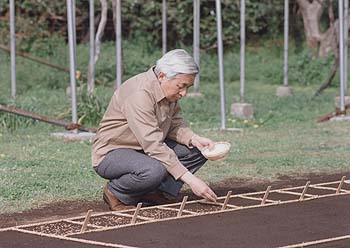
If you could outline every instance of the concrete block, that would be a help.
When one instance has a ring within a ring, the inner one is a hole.
[[[72,132],[63,132],[61,133],[52,133],[51,136],[62,139],[68,141],[84,141],[86,140],[91,142],[95,136],[96,135],[95,133],[87,132],[80,132],[76,133]]]
[[[293,95],[293,91],[291,87],[287,86],[281,86],[279,87],[278,87],[276,91],[276,95],[279,97],[284,97],[291,96]]]
[[[253,107],[251,104],[245,103],[233,103],[231,106],[231,114],[236,117],[240,119],[252,119],[254,114]]]

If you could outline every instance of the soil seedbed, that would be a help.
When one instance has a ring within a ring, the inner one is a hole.
[[[185,210],[186,210],[197,213],[207,213],[219,211],[223,208],[222,207],[221,205],[215,205],[203,203],[197,202],[199,203],[194,203],[186,204],[185,206]],[[228,209],[229,209],[229,207],[225,208]]]
[[[239,207],[247,207],[260,205],[261,200],[257,199],[257,200],[243,198],[238,196],[233,196],[235,197],[231,197],[228,202],[228,205],[233,205]],[[219,202],[223,202],[225,200],[219,200]],[[257,198],[259,196],[254,196],[254,198]]]
[[[197,214],[201,214],[215,212],[219,211],[222,209],[222,205],[219,204],[207,203],[200,201],[193,201],[186,203],[183,214],[181,215],[190,215],[189,213]],[[177,213],[180,207],[180,205],[171,205],[166,207],[169,209],[173,208],[176,209],[176,213]],[[231,207],[227,206],[226,209],[231,209]],[[221,199],[218,201],[219,202]],[[222,202],[224,201],[223,199]],[[190,212],[185,212],[188,211]]]
[[[148,209],[141,209],[138,215],[139,216],[140,216],[153,219],[161,219],[172,218],[177,217],[178,211],[176,210],[165,209],[157,208],[150,208]],[[134,212],[132,211],[128,212],[123,212],[131,215],[133,215]],[[188,215],[188,213],[183,213],[183,215]]]
[[[335,194],[336,192],[336,187],[334,190],[330,190],[326,189],[315,188],[311,186],[307,189],[306,194],[306,195],[321,196]],[[289,191],[300,193],[302,193],[303,189],[293,189]]]
[[[172,247],[188,247],[195,248],[204,247],[267,248],[284,246],[317,240],[327,239],[340,236],[349,235],[350,225],[350,213],[348,209],[350,198],[350,194],[341,194],[297,202],[244,209],[237,211],[228,211],[175,219],[167,221],[154,222],[104,231],[94,231],[84,234],[72,235],[76,238],[135,246],[145,248],[150,247],[154,248],[171,246]]]
[[[125,225],[130,224],[131,222],[132,217],[116,215],[117,214],[103,214],[105,215],[92,216],[89,221],[89,224],[102,227],[111,227]],[[84,220],[84,218],[81,218],[77,219],[73,219],[74,221],[83,222]],[[141,222],[146,220],[137,219],[137,222]]]
[[[301,197],[300,196],[286,193],[276,192],[270,192],[267,198],[268,200],[279,201],[283,202],[284,201],[288,201],[297,200]],[[256,195],[255,197],[263,198],[264,194],[259,194],[261,195]]]
[[[24,227],[20,228],[22,229],[40,233],[51,234],[61,236],[72,235],[70,234],[80,233],[80,232],[82,225],[68,222],[66,221],[60,221],[58,222],[54,222]],[[97,229],[88,225],[87,230],[90,230]]]
[[[30,247],[37,248],[80,248],[84,247],[85,248],[106,248],[106,246],[94,244],[83,243],[60,239],[48,237],[40,235],[34,235],[29,233],[25,233],[14,230],[10,230],[6,231],[0,232],[0,248],[26,248]]]
[[[350,191],[350,184],[348,183],[343,183],[342,187],[340,188],[343,190],[345,190]],[[340,184],[331,184],[327,185],[323,185],[321,186],[333,188],[337,189],[339,185]]]

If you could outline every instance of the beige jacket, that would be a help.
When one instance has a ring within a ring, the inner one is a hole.
[[[166,167],[167,171],[177,179],[187,172],[187,169],[181,164],[173,150],[168,147],[164,142],[165,138],[170,138],[182,144],[189,146],[190,140],[194,133],[188,128],[183,119],[179,114],[180,108],[177,102],[171,103],[166,99],[159,82],[152,68],[146,72],[139,74],[124,82],[114,94],[104,115],[93,143],[92,150],[92,162],[93,166],[97,166],[109,151],[119,148],[129,148],[137,150],[143,150],[147,155],[160,161]]]

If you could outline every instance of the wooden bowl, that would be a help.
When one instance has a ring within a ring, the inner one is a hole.
[[[208,159],[208,160],[212,160],[212,161],[221,159],[225,157],[229,152],[231,145],[230,143],[226,142],[215,142],[214,144],[214,148],[210,150],[207,148],[201,151],[204,157]]]

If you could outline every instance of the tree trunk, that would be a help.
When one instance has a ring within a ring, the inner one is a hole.
[[[320,31],[320,19],[325,7],[325,2],[329,0],[317,0],[319,1],[314,0],[308,1],[310,0],[297,0],[303,20],[305,36],[306,36],[306,41],[309,48],[311,49],[314,56],[317,57],[322,35]]]

